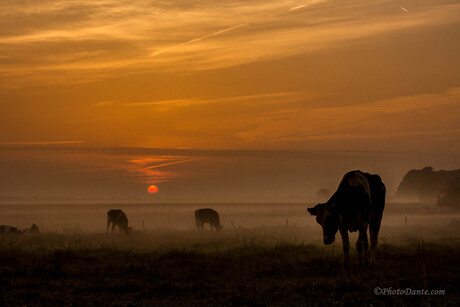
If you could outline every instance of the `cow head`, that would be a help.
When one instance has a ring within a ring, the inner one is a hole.
[[[129,235],[131,233],[132,229],[132,227],[128,227],[127,225],[122,227],[126,234],[127,235]]]
[[[340,218],[337,212],[336,212],[334,204],[322,203],[324,204],[319,204],[314,207],[308,209],[308,211],[311,215],[316,216],[316,221],[322,226],[323,232],[323,240],[324,244],[329,244],[333,243],[335,239],[335,235],[338,231],[340,222]]]
[[[39,228],[34,224],[33,224],[30,229],[30,232],[33,233],[39,233]]]

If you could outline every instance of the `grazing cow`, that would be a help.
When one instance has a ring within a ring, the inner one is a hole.
[[[131,232],[132,227],[128,227],[128,219],[126,215],[122,210],[116,209],[112,209],[107,212],[107,227],[106,232],[107,234],[110,225],[112,222],[112,234],[114,231],[115,226],[118,226],[121,234],[122,229],[127,235]]]
[[[344,263],[346,267],[349,263],[349,252],[350,246],[348,232],[360,231],[356,245],[359,256],[359,264],[363,266],[363,258],[362,254],[364,249],[364,264],[372,266],[375,262],[375,252],[378,241],[378,235],[384,210],[386,189],[381,179],[378,175],[374,175],[357,170],[346,173],[341,181],[337,190],[326,203],[322,203],[308,209],[311,215],[316,216],[316,221],[322,226],[324,244],[331,244],[335,239],[335,235],[339,230],[342,237],[344,256]],[[370,264],[369,261],[368,242],[367,233],[369,227],[371,245],[370,254]]]
[[[22,232],[26,234],[36,234],[40,233],[39,229],[34,223],[30,228],[24,229]]]
[[[195,222],[198,230],[203,230],[203,227],[204,223],[209,223],[211,228],[211,232],[215,227],[218,232],[222,229],[223,225],[220,225],[220,221],[218,213],[214,210],[209,208],[205,208],[203,209],[199,209],[195,210]]]
[[[0,233],[20,234],[22,234],[22,232],[17,228],[12,226],[6,225],[0,225]]]

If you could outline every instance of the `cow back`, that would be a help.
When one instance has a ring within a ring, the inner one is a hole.
[[[118,209],[111,209],[113,210],[109,210],[107,214],[108,218],[108,222],[109,221],[116,225],[120,225],[125,226],[127,227],[128,223],[128,219],[126,215],[122,210]]]
[[[383,211],[385,206],[386,188],[383,182],[382,181],[380,176],[372,174],[364,173],[366,176],[369,182],[371,194],[371,204],[373,209],[377,213],[381,214]]]
[[[337,190],[328,202],[336,204],[338,207],[339,211],[345,214],[353,214],[356,212],[373,212],[378,214],[382,214],[385,204],[386,189],[380,177],[381,176],[362,172],[358,170],[346,173],[341,181]]]
[[[209,223],[214,226],[220,226],[220,221],[218,213],[214,210],[210,208],[202,208],[204,209],[199,209],[195,211],[195,217],[196,221],[203,223]]]

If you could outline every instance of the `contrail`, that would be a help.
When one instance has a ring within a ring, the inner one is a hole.
[[[216,36],[229,31],[245,26],[247,24],[240,24],[226,29],[220,30],[208,35],[198,38],[190,40],[184,43],[191,43],[199,41],[212,37]]]
[[[156,51],[151,54],[152,57],[163,53],[176,47],[178,47],[184,45],[201,41],[209,38],[214,37],[227,32],[237,29],[246,25],[247,24],[241,24],[224,29],[215,32],[201,37],[196,38],[165,48],[161,50]]]
[[[302,5],[301,5],[294,7],[290,8],[289,11],[292,11],[300,9],[306,7],[306,5],[304,4]]]
[[[200,37],[189,40],[163,49],[152,52],[151,56],[149,57],[154,57],[177,47],[201,41],[209,38],[214,37],[227,32],[240,28],[244,26],[248,25],[248,23],[242,23],[244,24],[240,24],[224,29],[220,30],[210,34]],[[309,6],[306,4],[302,4],[288,9],[287,12],[293,11]],[[321,0],[315,0],[310,2],[310,4],[322,2]],[[272,14],[274,15],[269,15],[269,17],[277,16],[277,14]]]
[[[152,169],[161,167],[171,165],[184,163],[196,161],[205,159],[203,158],[195,158],[193,159],[182,160],[178,161],[165,163],[157,165],[145,167],[147,169]]]

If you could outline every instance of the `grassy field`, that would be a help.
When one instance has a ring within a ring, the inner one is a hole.
[[[377,255],[377,265],[372,268],[358,268],[356,261],[357,255],[353,248],[351,256],[355,263],[349,268],[342,268],[342,254],[340,240],[331,246],[322,246],[319,227],[282,227],[227,228],[220,233],[172,230],[136,232],[131,235],[79,234],[48,233],[32,236],[0,236],[0,305],[75,305],[79,306],[98,305],[130,306],[137,305],[191,306],[196,305],[275,305],[279,306],[336,304],[351,305],[456,305],[460,300],[459,283],[460,237],[457,229],[439,226],[421,229],[417,227],[387,229],[382,235]],[[375,287],[398,289],[412,289],[445,290],[445,295],[374,295]]]

